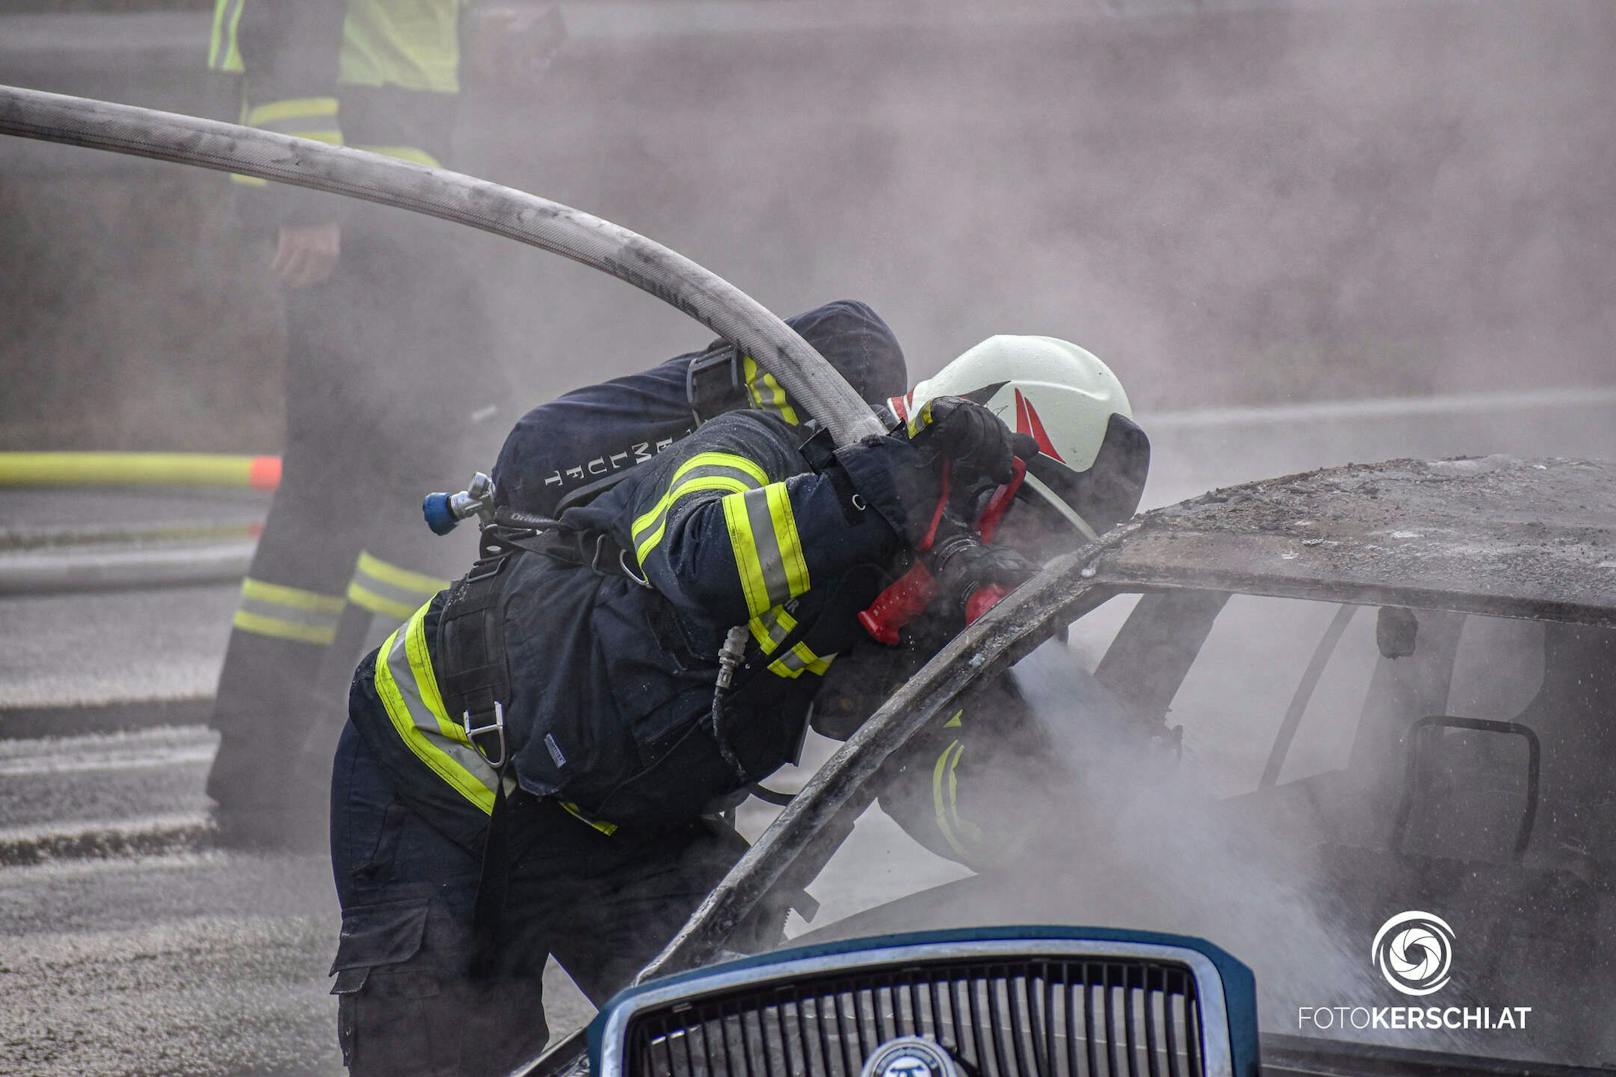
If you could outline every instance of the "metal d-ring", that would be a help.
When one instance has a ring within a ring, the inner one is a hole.
[[[644,588],[651,589],[651,585],[646,576],[637,575],[628,565],[626,558],[626,550],[619,549],[619,564],[624,574],[635,583]]]

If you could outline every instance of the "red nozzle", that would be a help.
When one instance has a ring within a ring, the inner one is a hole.
[[[965,621],[967,625],[972,624],[997,604],[1008,592],[1001,585],[989,584],[974,591],[967,600],[965,607]]]
[[[924,611],[934,595],[936,587],[935,579],[925,565],[917,562],[901,577],[882,591],[867,609],[858,614],[858,621],[875,640],[889,646],[896,646],[900,641],[900,629]]]
[[[900,630],[926,609],[935,594],[937,581],[923,563],[917,562],[907,573],[881,592],[868,608],[858,614],[858,621],[876,641],[892,647],[900,642]],[[996,491],[981,515],[976,528],[982,542],[990,542],[1024,481],[1026,465],[1018,456],[1013,462],[1013,477]],[[943,460],[941,470],[941,493],[927,532],[917,547],[924,552],[933,545],[948,500],[950,488],[950,461]],[[966,624],[972,623],[1000,600],[1007,592],[996,584],[973,591],[966,601]]]

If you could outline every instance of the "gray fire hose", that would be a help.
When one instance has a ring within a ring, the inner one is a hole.
[[[838,447],[882,431],[869,409],[834,368],[781,320],[731,284],[692,261],[647,238],[592,215],[534,195],[450,171],[422,166],[367,152],[190,116],[0,85],[0,133],[200,166],[354,197],[460,223],[535,246],[602,270],[675,306],[736,345],[777,378],[794,404],[825,425]]]

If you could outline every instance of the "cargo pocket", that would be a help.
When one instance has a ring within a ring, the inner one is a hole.
[[[338,997],[338,1035],[344,1062],[354,1074],[410,1072],[452,1072],[456,1064],[458,1033],[453,1020],[454,1007],[442,999],[449,971],[425,949],[430,900],[352,907],[344,912],[338,951],[330,973],[336,977],[331,993]]]

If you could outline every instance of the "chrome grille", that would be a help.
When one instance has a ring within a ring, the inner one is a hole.
[[[628,1026],[624,1056],[631,1077],[789,1077],[859,1077],[865,1059],[883,1043],[904,1035],[923,1035],[945,1045],[981,1077],[1195,1077],[1204,1073],[1199,1005],[1195,978],[1186,966],[1155,960],[1026,958],[989,961],[940,961],[794,977],[788,982],[761,983],[640,1011]]]

